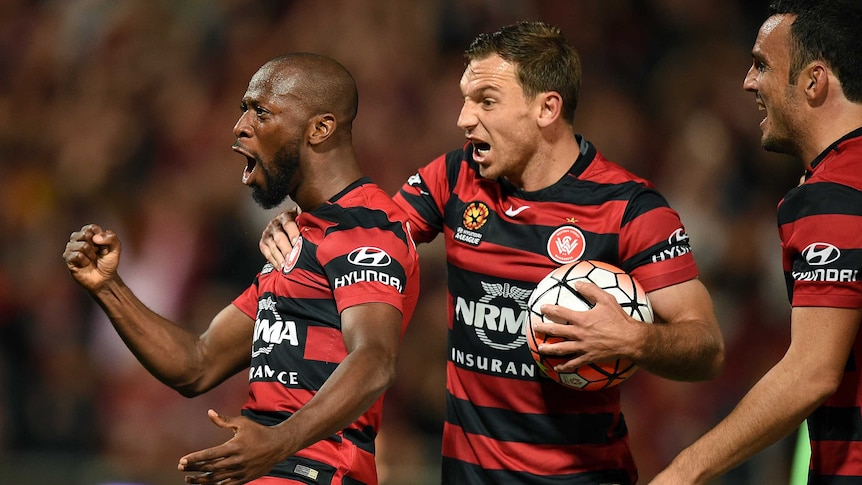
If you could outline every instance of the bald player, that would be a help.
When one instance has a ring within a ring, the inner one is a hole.
[[[103,309],[127,346],[151,374],[186,397],[193,397],[210,390],[238,372],[248,369],[250,391],[240,416],[227,417],[209,409],[208,416],[215,425],[233,433],[225,443],[181,457],[178,466],[189,484],[286,484],[290,483],[377,484],[373,444],[381,422],[383,392],[393,383],[400,341],[415,306],[418,289],[418,259],[403,216],[388,196],[359,171],[352,140],[352,124],[357,113],[358,95],[352,75],[335,60],[314,54],[296,53],[270,60],[255,73],[241,102],[242,112],[234,128],[234,151],[247,158],[241,181],[252,189],[252,197],[264,208],[273,208],[289,197],[303,210],[297,221],[301,235],[283,268],[266,263],[248,288],[216,315],[200,336],[186,329],[202,327],[176,324],[153,312],[125,285],[118,272],[121,252],[120,238],[111,230],[92,223],[72,234],[63,255],[71,275]]]

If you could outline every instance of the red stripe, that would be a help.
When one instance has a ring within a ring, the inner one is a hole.
[[[279,383],[267,382],[251,382],[249,386],[249,398],[243,407],[247,409],[262,412],[295,412],[309,401],[314,396],[315,392],[300,389],[286,388]],[[360,430],[370,425],[375,430],[379,429],[381,420],[383,396],[380,396],[373,405],[349,427]]]
[[[515,410],[523,413],[546,414],[577,414],[616,413],[619,409],[619,388],[615,387],[600,391],[586,392],[567,388],[552,381],[533,381],[507,378],[473,372],[458,367],[450,361],[447,364],[448,380],[448,391],[456,398],[469,401],[476,406]],[[504,388],[508,392],[500,392]],[[576,406],[577,412],[572,412]]]
[[[288,389],[276,382],[251,382],[249,385],[249,398],[243,408],[264,412],[277,412],[284,411],[293,413],[310,400],[315,394],[315,392],[301,389]]]
[[[812,458],[811,467],[817,474],[826,475],[853,476],[862,476],[862,442],[828,441],[814,441],[812,444]]]
[[[343,335],[339,330],[327,327],[308,327],[307,332],[307,342],[303,357],[306,360],[310,360],[335,363],[341,362],[347,356],[347,351],[344,342]]]
[[[484,436],[466,433],[459,427],[446,422],[444,430],[443,456],[475,464],[481,463],[483,468],[491,470],[496,469],[522,471],[542,476],[574,474],[601,469],[624,469],[634,476],[636,467],[631,459],[627,439],[605,445],[573,445],[569,446],[553,445],[536,445],[513,442],[496,441]]]

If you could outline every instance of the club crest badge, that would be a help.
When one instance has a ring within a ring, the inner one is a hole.
[[[558,228],[550,235],[547,245],[547,252],[550,258],[556,262],[562,264],[569,263],[580,259],[583,255],[585,251],[585,238],[582,232],[575,226],[566,225]]]
[[[303,238],[300,235],[297,239],[282,269],[282,274],[286,274],[290,273],[298,261],[299,257],[301,251]]]

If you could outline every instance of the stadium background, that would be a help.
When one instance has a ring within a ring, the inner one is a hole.
[[[521,19],[542,19],[558,25],[583,56],[585,74],[576,125],[607,157],[654,181],[685,220],[703,277],[712,293],[727,344],[727,368],[718,380],[706,383],[671,383],[640,372],[623,385],[624,405],[643,482],[655,474],[673,455],[728,412],[752,383],[781,356],[789,339],[788,310],[782,281],[774,208],[802,172],[796,161],[762,152],[754,97],[741,89],[756,31],[765,11],[765,2],[688,0],[334,0],[329,2],[226,0],[3,0],[0,9],[0,483],[11,485],[133,483],[152,485],[181,483],[176,460],[186,453],[227,439],[204,415],[208,407],[235,416],[245,397],[245,378],[241,374],[210,394],[188,401],[164,387],[141,368],[85,294],[70,280],[60,255],[70,232],[91,221],[116,229],[125,243],[121,274],[150,306],[170,317],[201,326],[248,283],[263,262],[255,247],[263,225],[276,212],[257,209],[239,179],[245,160],[231,152],[232,128],[249,77],[267,59],[289,51],[313,51],[336,57],[356,75],[361,98],[355,138],[362,167],[391,194],[416,168],[464,140],[455,122],[460,106],[461,52],[476,34]],[[441,244],[423,247],[423,297],[405,342],[398,383],[388,395],[379,459],[383,485],[436,484],[444,396],[445,318]],[[785,483],[793,441],[791,436],[716,483]]]

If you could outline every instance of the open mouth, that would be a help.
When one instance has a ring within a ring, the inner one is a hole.
[[[474,158],[482,159],[487,155],[491,147],[490,144],[482,142],[477,142],[473,144],[474,148]]]
[[[248,184],[249,181],[256,167],[257,163],[256,159],[254,157],[246,156],[247,164],[243,170],[242,179],[243,184]]]
[[[756,99],[758,110],[759,111],[763,111],[765,116],[764,117],[761,121],[761,126],[765,123],[768,118],[768,112],[762,100],[758,95]]]
[[[233,151],[245,157],[247,161],[242,174],[242,183],[247,185],[251,178],[257,165],[257,158],[253,156],[243,147],[237,142],[232,147]]]

